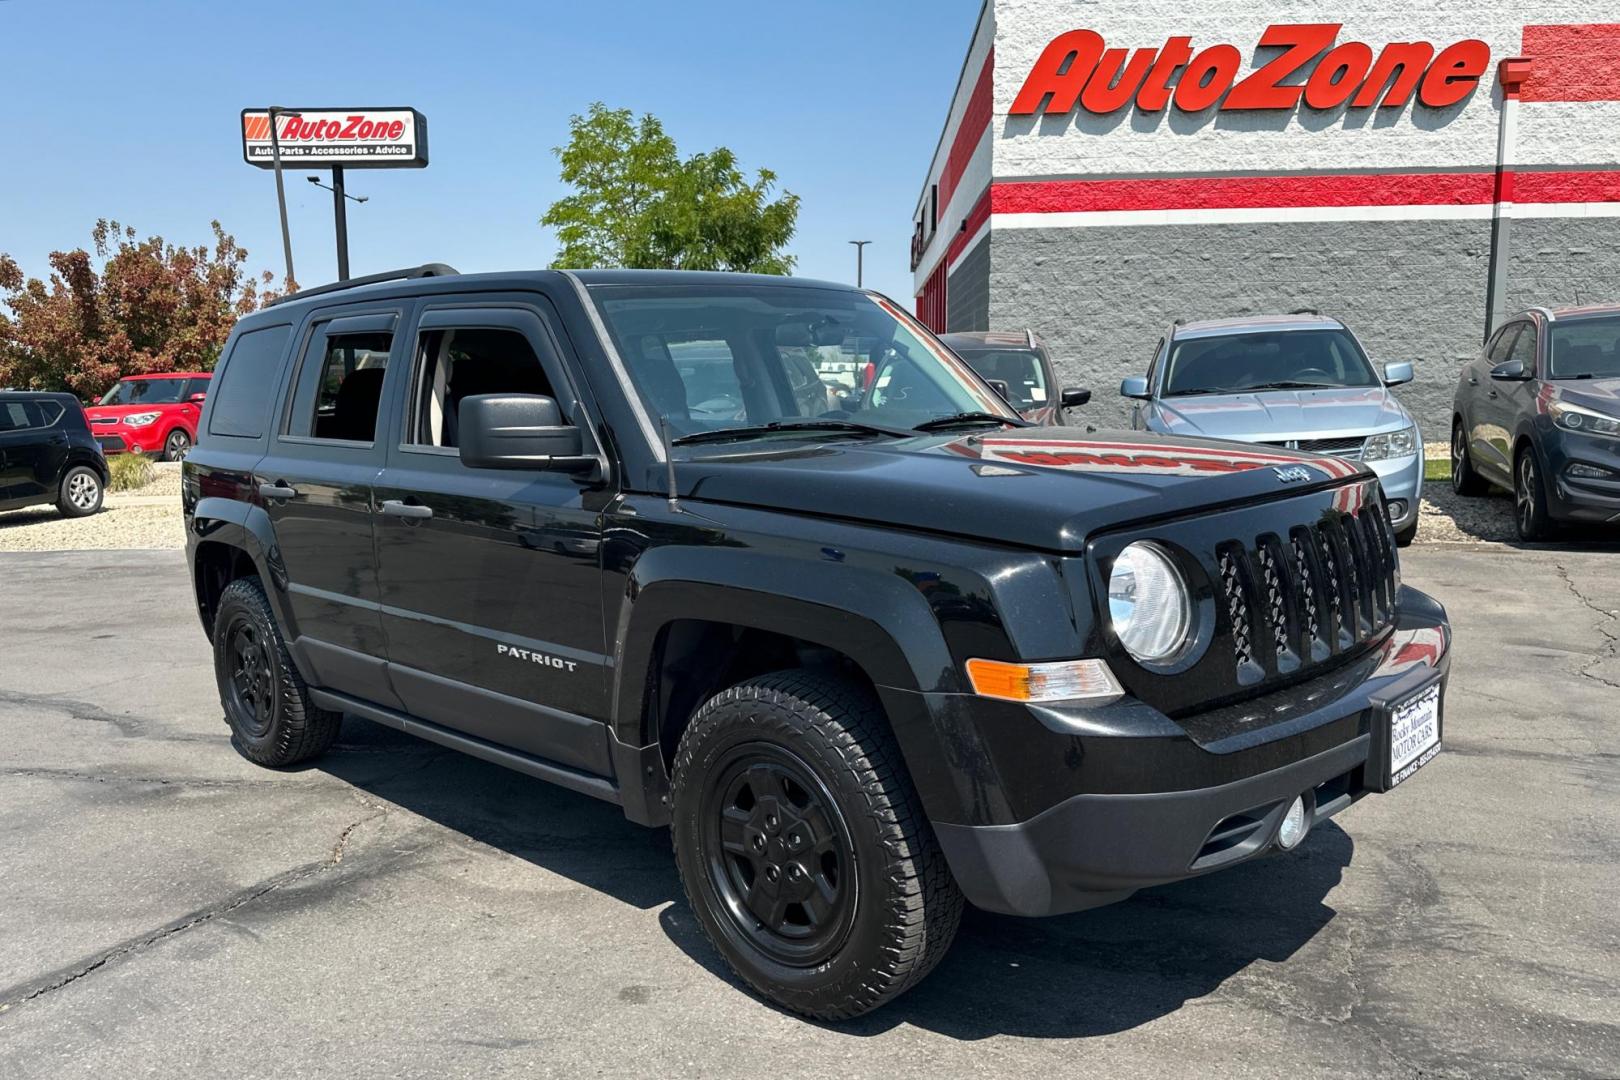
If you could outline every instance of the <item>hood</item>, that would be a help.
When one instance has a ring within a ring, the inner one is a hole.
[[[1076,429],[1046,427],[986,433],[923,436],[898,440],[842,441],[809,445],[733,448],[677,462],[677,487],[684,497],[974,537],[1042,550],[1078,552],[1094,532],[1146,519],[1283,497],[1339,483],[1351,475],[1368,474],[1363,467],[1331,457],[1210,440],[1113,431],[1080,434]],[[663,490],[662,475],[649,479],[650,490]]]
[[[1381,386],[1308,390],[1284,390],[1160,399],[1153,404],[1161,426],[1171,434],[1204,436],[1256,442],[1366,435],[1411,426],[1411,417],[1389,392]]]
[[[129,415],[150,412],[160,412],[165,408],[171,408],[179,403],[170,402],[168,403],[147,403],[123,405],[94,405],[85,407],[85,413],[90,419],[103,418],[121,418]]]
[[[1587,407],[1611,416],[1620,417],[1620,376],[1590,379],[1553,381],[1551,385],[1556,388],[1559,399],[1570,403]]]

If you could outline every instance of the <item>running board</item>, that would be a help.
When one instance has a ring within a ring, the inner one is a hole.
[[[331,711],[346,712],[553,784],[617,805],[622,803],[619,790],[611,781],[501,747],[397,711],[385,708],[333,691],[311,687],[308,692],[316,705]]]

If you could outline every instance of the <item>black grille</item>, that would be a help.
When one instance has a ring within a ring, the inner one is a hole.
[[[1306,663],[1318,662],[1367,640],[1392,623],[1399,584],[1394,537],[1380,504],[1374,501],[1357,513],[1329,512],[1313,524],[1293,527],[1286,536],[1262,535],[1249,542],[1234,540],[1217,546],[1217,559],[1227,615],[1230,621],[1239,684],[1250,685],[1272,674],[1286,674]]]

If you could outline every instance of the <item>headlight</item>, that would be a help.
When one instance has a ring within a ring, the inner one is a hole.
[[[142,427],[152,423],[160,416],[159,412],[153,411],[126,415],[123,419],[126,425],[132,427]]]
[[[1109,613],[1114,631],[1129,654],[1138,661],[1150,663],[1163,662],[1175,656],[1186,644],[1192,624],[1192,606],[1188,588],[1167,552],[1156,544],[1138,541],[1128,545],[1115,560],[1108,582]]]
[[[1418,451],[1415,427],[1409,427],[1401,430],[1371,436],[1365,441],[1362,457],[1366,461],[1393,459],[1415,455]]]
[[[1620,419],[1584,407],[1561,401],[1553,401],[1548,406],[1548,411],[1557,426],[1567,430],[1616,437],[1620,437]]]

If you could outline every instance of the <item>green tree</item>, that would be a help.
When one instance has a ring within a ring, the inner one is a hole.
[[[254,278],[246,269],[248,254],[216,221],[211,223],[214,244],[182,248],[155,236],[138,240],[136,229],[100,219],[92,231],[93,253],[82,248],[51,253],[49,281],[25,276],[13,258],[0,252],[0,298],[10,313],[0,313],[0,385],[71,391],[85,397],[96,397],[124,375],[212,368],[235,320],[276,297],[269,271]]]
[[[777,176],[762,168],[749,183],[731,150],[722,147],[684,160],[656,117],[644,114],[638,121],[629,110],[611,110],[599,102],[570,120],[570,141],[557,149],[562,180],[575,190],[552,205],[540,222],[556,230],[561,247],[552,265],[557,268],[606,267],[719,270],[790,274],[796,261],[783,250],[794,234],[800,198],[786,191],[773,199]]]

